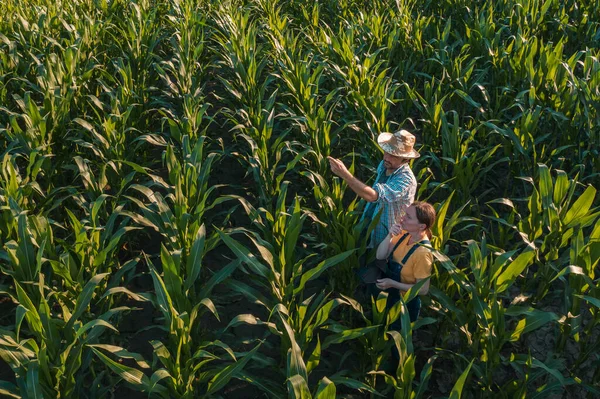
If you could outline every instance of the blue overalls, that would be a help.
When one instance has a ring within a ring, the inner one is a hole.
[[[419,246],[419,244],[426,245],[430,245],[429,240],[424,240],[412,246],[406,254],[400,263],[393,260],[393,255],[398,246],[407,239],[410,233],[405,233],[398,241],[391,252],[388,258],[388,267],[385,273],[386,277],[398,282],[401,282],[401,273],[403,266],[414,252]],[[417,296],[407,303],[406,306],[412,323],[418,318],[421,305],[421,300],[418,294]],[[385,290],[388,294],[386,306],[388,310],[400,300],[400,290],[394,288],[390,288]],[[401,318],[399,318],[389,326],[393,330],[399,330],[401,326]]]

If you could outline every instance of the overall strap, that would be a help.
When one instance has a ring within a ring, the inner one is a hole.
[[[409,250],[402,260],[402,265],[405,265],[407,261],[410,257],[416,250],[420,245],[430,245],[430,241],[426,239],[414,244]]]
[[[391,260],[393,255],[395,251],[398,247],[409,235],[409,233],[405,233],[397,242],[390,253],[388,257],[388,261]]]

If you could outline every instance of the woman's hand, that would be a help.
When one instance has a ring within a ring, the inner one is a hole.
[[[389,278],[382,278],[384,279],[380,279],[376,280],[376,284],[377,288],[384,290],[388,289],[389,288],[395,288],[395,281]]]
[[[396,236],[400,234],[402,231],[402,225],[400,224],[395,224],[391,226],[390,231],[389,231],[392,236]]]

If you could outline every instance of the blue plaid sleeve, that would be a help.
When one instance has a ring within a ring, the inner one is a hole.
[[[377,202],[385,202],[392,203],[390,202],[408,201],[411,192],[410,187],[416,183],[410,173],[404,173],[402,172],[392,176],[385,184],[374,184],[373,188],[378,194]]]

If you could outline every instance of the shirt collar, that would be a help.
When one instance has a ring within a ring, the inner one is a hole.
[[[408,169],[410,169],[410,167],[408,163],[405,163],[392,172],[393,173],[388,176],[392,176],[407,170]],[[381,173],[385,173],[386,171],[385,166],[384,168],[384,163],[382,160],[380,163],[380,167]]]

